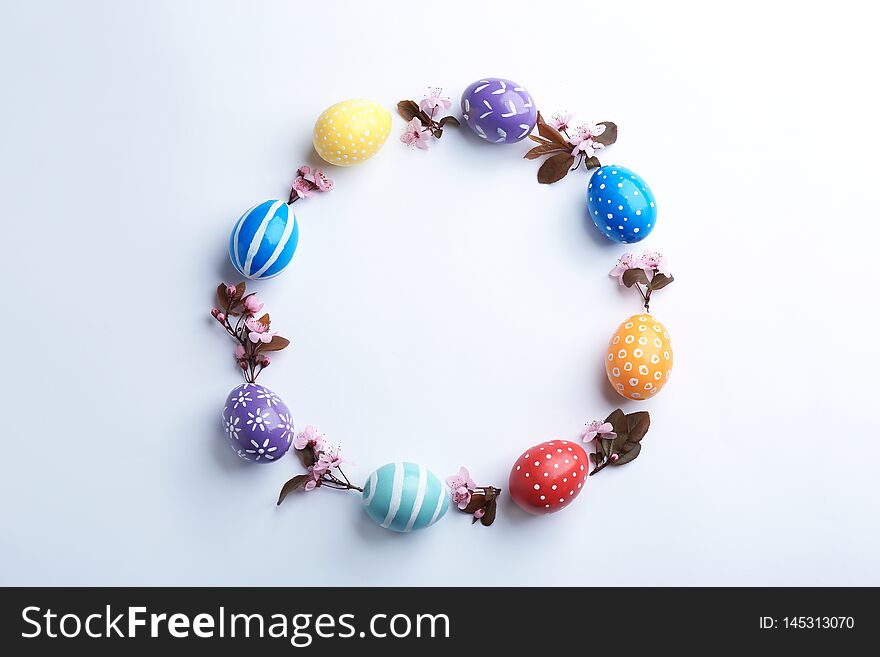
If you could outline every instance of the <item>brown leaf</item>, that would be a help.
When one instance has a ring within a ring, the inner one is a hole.
[[[617,435],[626,434],[628,430],[628,426],[625,415],[622,410],[618,408],[613,411],[604,421],[612,424],[613,430]]]
[[[572,148],[571,144],[554,128],[545,122],[539,111],[537,119],[537,125],[540,135],[563,148]]]
[[[448,124],[456,126],[460,126],[460,123],[456,117],[449,115],[451,116],[446,116],[440,119],[438,123],[439,127],[443,127]]]
[[[560,180],[566,176],[574,162],[574,157],[565,151],[551,156],[540,167],[537,174],[539,183],[544,184],[551,184]]]
[[[266,329],[270,326],[271,320],[269,314],[267,314],[269,313],[265,314],[256,321],[263,325]]]
[[[420,111],[418,104],[411,100],[403,100],[397,103],[398,114],[408,122],[419,115]]]
[[[233,296],[233,301],[237,302],[241,300],[244,295],[246,291],[246,284],[243,280],[235,285],[235,292]]]
[[[436,139],[440,139],[442,136],[442,129],[437,128],[433,130],[433,135]]]
[[[279,506],[288,494],[304,486],[310,477],[310,475],[304,474],[295,476],[286,482],[283,486],[276,504]]]
[[[491,500],[486,506],[484,515],[480,519],[481,524],[488,527],[493,523],[496,517],[497,508],[497,504],[495,500]]]
[[[599,125],[605,125],[605,130],[600,136],[593,137],[593,141],[600,143],[606,146],[610,146],[616,142],[618,129],[615,123],[606,121],[598,124]]]
[[[632,413],[626,415],[628,427],[628,441],[635,443],[639,442],[647,432],[650,426],[650,415],[646,410]]]
[[[553,144],[553,142],[549,140],[539,136],[533,135],[528,135],[528,138],[533,141],[540,144]]]
[[[541,144],[531,149],[524,155],[524,159],[532,160],[544,155],[563,150],[558,146],[554,144]]]
[[[649,286],[649,291],[658,290],[663,288],[674,281],[674,277],[657,272],[653,276]]]
[[[259,343],[258,350],[262,352],[266,352],[279,351],[284,349],[291,344],[289,340],[276,334],[269,343]]]
[[[601,457],[600,457],[599,453],[595,452],[589,454],[589,457],[592,463],[596,465],[600,462]]]
[[[311,467],[316,462],[314,451],[312,446],[308,445],[300,450],[295,450],[297,453],[301,461],[306,468]]]
[[[594,156],[585,159],[586,166],[588,170],[601,167],[600,161]]]
[[[648,285],[649,281],[644,270],[640,268],[632,268],[624,272],[622,279],[624,285],[628,288],[630,288],[637,283]]]
[[[639,455],[641,448],[641,443],[633,443],[631,448],[620,453],[618,460],[611,464],[615,466],[619,466],[630,462],[635,459]]]

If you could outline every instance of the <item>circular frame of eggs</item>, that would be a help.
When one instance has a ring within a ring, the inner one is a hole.
[[[412,462],[388,463],[370,474],[361,499],[368,516],[382,527],[402,533],[431,526],[446,514],[449,504],[449,491],[434,473]],[[564,509],[578,496],[588,475],[589,458],[578,443],[560,440],[537,444],[521,454],[510,471],[509,486],[511,498],[530,514],[545,514]],[[643,313],[623,321],[609,343],[605,371],[616,392],[631,399],[646,399],[658,393],[668,379],[672,364],[672,348],[665,327],[651,316]],[[236,387],[229,395],[222,414],[224,429],[234,451],[244,460],[266,463],[276,460],[288,452],[294,432],[290,411],[277,395],[261,385],[244,383]],[[276,277],[290,263],[298,243],[299,231],[297,220],[287,203],[273,198],[249,208],[234,225],[229,243],[229,256],[236,270],[249,280]],[[594,170],[587,187],[587,209],[595,225],[608,239],[626,244],[642,241],[656,225],[656,201],[646,182],[632,171],[618,165],[607,165]],[[373,157],[386,142],[391,126],[391,113],[379,104],[364,98],[337,102],[319,115],[313,131],[313,145],[319,157],[336,166],[353,166]],[[509,79],[489,77],[475,81],[462,93],[461,106],[464,122],[477,137],[491,144],[518,143],[532,133],[537,121],[537,107],[526,89]]]

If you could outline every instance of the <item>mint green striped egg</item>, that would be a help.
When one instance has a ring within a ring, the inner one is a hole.
[[[449,507],[450,495],[446,485],[432,472],[417,464],[406,462],[387,463],[373,472],[365,485],[362,497],[364,508],[371,519],[382,527],[398,532],[407,532],[428,527],[443,517]]]

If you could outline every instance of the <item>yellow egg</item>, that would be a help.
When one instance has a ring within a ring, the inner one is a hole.
[[[673,353],[669,335],[664,326],[650,314],[637,314],[629,318],[620,325],[610,341],[605,362],[608,379],[619,394],[630,399],[643,400],[654,396],[664,386],[670,375],[673,362]]]
[[[376,154],[388,137],[391,127],[391,113],[385,108],[374,101],[363,99],[355,99],[342,101],[331,106],[320,115],[315,124],[313,135],[314,148],[322,159],[331,164],[342,166],[358,165]]]

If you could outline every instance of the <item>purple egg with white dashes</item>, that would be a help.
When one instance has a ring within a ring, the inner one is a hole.
[[[527,137],[536,125],[537,117],[537,109],[530,95],[522,86],[508,79],[496,78],[483,78],[471,84],[464,92],[461,99],[461,109],[466,123],[477,136],[491,143],[515,143]]]
[[[252,383],[243,383],[232,390],[228,396],[223,409],[222,416],[223,428],[233,450],[244,460],[260,463],[268,463],[279,459],[288,451],[294,436],[293,418],[287,405],[273,392],[264,386]]]

